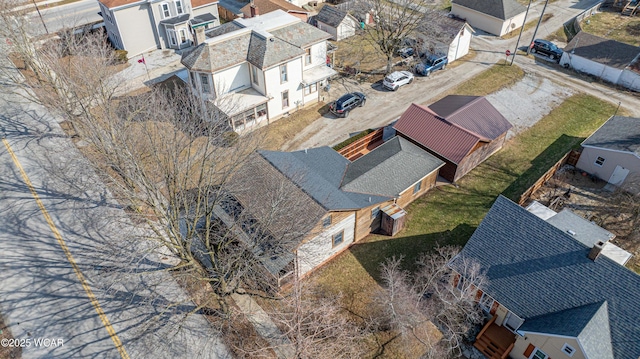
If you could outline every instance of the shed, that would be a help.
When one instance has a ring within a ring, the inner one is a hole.
[[[478,29],[498,36],[502,36],[521,27],[524,23],[526,8],[514,0],[452,0],[451,14],[467,21],[474,29]]]
[[[513,126],[484,97],[450,95],[427,107],[416,104],[412,104],[403,114],[394,126],[399,135],[407,139],[446,162],[439,172],[440,176],[452,182],[456,181],[501,148],[505,141],[507,132]]]
[[[622,186],[637,193],[638,189],[634,189],[636,184],[628,179],[640,177],[640,118],[636,118],[620,116],[613,116],[604,124],[582,143],[582,153],[576,165],[580,169],[596,176],[614,185]]]
[[[447,54],[450,63],[468,54],[472,35],[474,30],[466,21],[459,18],[448,16],[445,12],[427,12],[416,30],[416,36],[421,48],[417,49],[419,52],[440,53]]]
[[[629,66],[637,62],[637,58],[640,53],[640,48],[624,43],[604,38],[581,31],[565,47],[563,56],[561,57],[560,64],[566,67],[570,67],[580,72],[589,74],[608,82],[621,85],[636,91],[640,90],[640,75],[635,66]]]
[[[404,227],[406,216],[406,211],[395,204],[390,204],[380,210],[383,212],[381,227],[382,230],[386,235],[393,236],[403,229]]]
[[[326,4],[315,17],[313,21],[315,26],[332,35],[331,40],[339,41],[354,35],[359,24],[358,20],[346,11]]]

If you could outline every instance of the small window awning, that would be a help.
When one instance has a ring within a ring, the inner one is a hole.
[[[302,84],[305,85],[312,84],[320,81],[335,75],[338,73],[333,69],[325,65],[317,66],[310,69],[304,71],[303,74]]]
[[[176,25],[180,24],[185,23],[189,20],[190,16],[190,14],[184,14],[177,16],[167,19],[160,21],[160,24],[167,25]]]
[[[189,21],[192,28],[196,28],[202,26],[204,26],[215,21],[217,19],[213,14],[207,13],[205,14],[199,15],[194,17],[194,18]]]

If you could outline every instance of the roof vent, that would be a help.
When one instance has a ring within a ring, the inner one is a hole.
[[[576,234],[576,232],[572,230],[568,230],[567,233],[573,236],[577,235]]]
[[[601,241],[596,242],[588,254],[588,258],[594,261],[596,260],[602,251],[605,244],[605,242]]]
[[[307,148],[304,149],[305,154],[308,153],[307,150]]]
[[[275,40],[274,36],[273,38],[272,36],[269,40],[270,42],[274,42]]]

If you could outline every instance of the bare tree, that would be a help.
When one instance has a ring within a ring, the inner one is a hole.
[[[385,0],[361,0],[360,5],[362,7],[361,12],[372,12],[376,23],[363,29],[365,39],[378,49],[382,55],[386,57],[387,61],[386,73],[390,73],[393,65],[393,59],[397,52],[402,46],[404,40],[413,33],[420,25],[424,17],[424,13],[433,11],[434,5],[432,0],[395,0],[391,1]]]
[[[468,263],[462,259],[465,270],[463,282],[454,283],[454,273],[448,265],[458,252],[455,247],[437,247],[433,253],[419,258],[417,272],[412,274],[401,269],[401,260],[394,258],[387,260],[381,267],[381,275],[385,290],[381,299],[385,306],[385,317],[403,340],[417,342],[423,347],[422,358],[438,358],[461,353],[461,343],[474,327],[482,321],[483,315],[475,299],[478,286],[484,285],[485,279],[476,263]],[[438,335],[428,328],[431,323],[437,328]]]

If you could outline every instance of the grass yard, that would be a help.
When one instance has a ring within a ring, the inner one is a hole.
[[[327,291],[342,292],[346,299],[345,305],[351,312],[364,316],[372,309],[374,293],[378,287],[378,267],[386,258],[403,256],[406,269],[412,270],[416,259],[423,253],[430,251],[437,243],[444,245],[464,245],[500,193],[515,200],[552,165],[571,149],[578,146],[581,141],[599,127],[615,110],[615,106],[590,96],[581,94],[572,96],[533,126],[508,142],[504,148],[468,174],[458,183],[459,187],[443,186],[432,190],[407,208],[408,216],[406,228],[394,238],[373,234],[341,255],[313,276],[315,282]]]
[[[269,150],[280,150],[284,143],[292,139],[300,132],[321,116],[328,112],[328,106],[323,101],[306,108],[302,109],[293,113],[288,117],[279,119],[274,123],[256,130],[256,135],[263,136],[261,148]]]
[[[469,80],[456,87],[456,88],[442,94],[440,98],[453,94],[462,95],[485,96],[495,92],[503,88],[508,87],[520,81],[525,75],[524,71],[516,65],[509,66],[503,61],[500,62]]]
[[[640,46],[640,16],[631,17],[627,16],[623,16],[618,12],[601,12],[584,20],[581,24],[583,31],[602,37],[626,43],[635,46]]]
[[[524,25],[524,28],[523,32],[535,27],[536,26],[539,19],[538,17],[531,19]],[[516,37],[520,34],[520,28],[518,28],[502,36],[501,35],[501,39],[508,39]],[[551,18],[553,17],[553,14],[547,13],[543,15],[541,25],[543,24]]]
[[[339,48],[335,51],[334,66],[341,68],[349,67],[355,69],[360,72],[368,73],[379,70],[387,65],[386,57],[381,54],[375,45],[366,39],[364,34],[357,34],[334,44]]]

